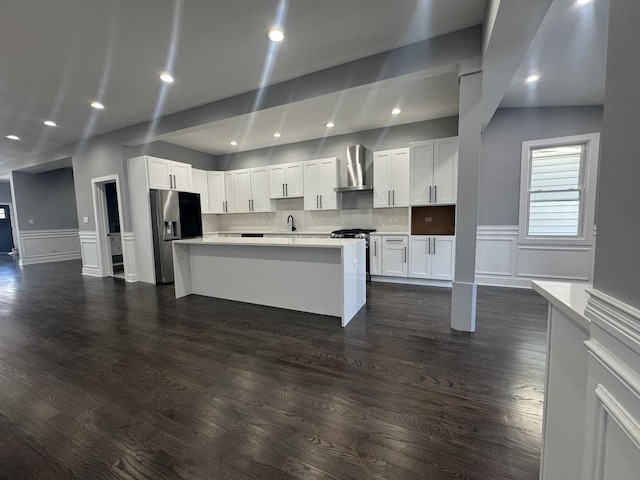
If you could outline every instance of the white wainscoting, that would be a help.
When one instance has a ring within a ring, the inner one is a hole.
[[[476,280],[478,284],[526,288],[530,288],[530,281],[536,279],[562,280],[569,281],[591,281],[593,266],[593,247],[587,246],[518,245],[518,226],[486,226],[478,226],[476,264]]]
[[[585,313],[592,323],[590,339],[585,344],[589,354],[588,379],[586,395],[587,409],[585,429],[585,450],[582,479],[587,480],[611,480],[625,478],[637,478],[640,471],[640,310],[596,290],[592,290]]]
[[[137,280],[135,241],[135,237],[133,232],[123,232],[121,238],[122,238],[123,258],[124,256],[125,281],[130,282],[136,282]]]
[[[19,231],[20,256],[19,265],[24,265],[68,260],[81,258],[78,229],[57,229],[55,230]]]
[[[97,232],[93,231],[80,231],[79,234],[83,266],[82,271],[83,275],[103,277],[103,276],[100,264],[97,240]]]

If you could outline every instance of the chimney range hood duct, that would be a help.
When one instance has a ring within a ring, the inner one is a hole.
[[[373,189],[373,177],[372,152],[361,145],[351,145],[347,147],[347,186],[335,188],[335,192],[365,191]]]

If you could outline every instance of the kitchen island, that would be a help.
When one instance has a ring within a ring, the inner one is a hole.
[[[176,298],[195,294],[332,316],[340,317],[342,326],[346,326],[366,302],[365,241],[360,239],[300,238],[246,238],[215,237],[173,241],[174,259],[175,289]]]

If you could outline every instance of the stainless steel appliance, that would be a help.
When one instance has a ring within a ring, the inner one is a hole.
[[[347,149],[346,163],[347,169],[347,186],[334,188],[336,192],[364,191],[373,189],[373,155],[371,151],[367,149],[362,145],[349,145]]]
[[[196,193],[161,190],[150,190],[150,199],[153,239],[156,279],[156,283],[170,283],[174,281],[172,240],[197,237],[202,236],[202,227],[200,195]]]
[[[370,281],[370,268],[369,245],[369,235],[377,230],[374,229],[342,229],[331,232],[330,237],[333,238],[353,238],[364,239],[366,247],[365,255],[366,271],[366,275],[367,281]]]

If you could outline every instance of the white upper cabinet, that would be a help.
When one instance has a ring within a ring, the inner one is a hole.
[[[415,206],[441,204],[455,204],[457,199],[458,144],[458,137],[447,138],[427,141],[415,142],[410,143],[410,205]]]
[[[266,212],[273,211],[273,207],[272,202],[269,197],[268,178],[268,171],[267,167],[262,167],[258,168],[246,169],[226,172],[225,179],[225,184],[227,196],[227,213]]]
[[[412,278],[418,278],[440,280],[453,280],[454,274],[455,236],[411,236],[409,247],[409,269],[408,276]]]
[[[335,210],[340,208],[340,201],[338,194],[335,190],[339,183],[339,176],[338,172],[339,164],[339,160],[334,157],[308,161],[303,163],[304,167],[303,177],[304,181],[304,210]]]
[[[201,210],[202,214],[206,214],[210,213],[209,208],[208,194],[207,179],[207,172],[203,170],[196,169],[192,169],[192,176],[193,192],[200,194]]]
[[[405,207],[409,205],[409,148],[402,148],[398,149],[388,150],[374,152],[373,162],[374,176],[374,186],[373,190],[374,202],[374,208]]]
[[[216,214],[225,213],[227,212],[227,201],[225,187],[225,172],[215,171],[207,171],[206,175],[208,195],[208,210],[206,213]]]
[[[150,189],[176,190],[183,191],[193,191],[193,186],[192,169],[191,165],[174,161],[152,157],[147,157],[147,163],[149,186]]]
[[[271,199],[303,197],[303,166],[302,162],[293,163],[269,166],[269,193]]]

